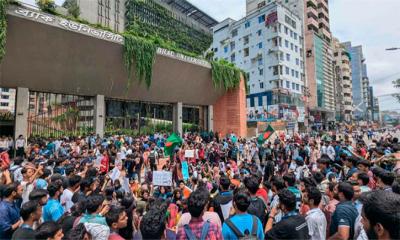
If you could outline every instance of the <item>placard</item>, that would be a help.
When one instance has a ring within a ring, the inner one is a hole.
[[[182,161],[182,173],[184,180],[188,180],[189,178],[189,172],[188,165],[187,161]]]
[[[154,171],[153,174],[153,185],[156,186],[172,186],[172,172],[162,171]]]
[[[194,158],[194,150],[185,150],[185,158]]]

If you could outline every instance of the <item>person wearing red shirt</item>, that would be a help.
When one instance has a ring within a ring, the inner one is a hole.
[[[109,158],[107,150],[104,150],[103,153],[103,157],[101,161],[100,172],[104,174],[108,173],[109,171]]]

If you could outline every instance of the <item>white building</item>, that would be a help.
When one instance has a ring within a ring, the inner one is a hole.
[[[3,112],[10,112],[14,114],[15,110],[15,99],[16,91],[15,89],[5,88],[0,88],[0,111]]]
[[[212,48],[215,53],[214,57],[232,62],[249,74],[249,79],[248,83],[250,91],[247,97],[247,106],[249,111],[266,111],[270,105],[278,105],[283,104],[293,106],[303,107],[302,98],[305,84],[304,65],[304,52],[303,27],[301,18],[292,12],[286,7],[279,3],[273,2],[261,5],[255,10],[250,11],[249,15],[242,19],[237,21],[230,19],[225,20],[213,28],[213,41]]]

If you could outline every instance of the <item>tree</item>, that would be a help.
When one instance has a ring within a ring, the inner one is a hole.
[[[79,4],[78,6],[77,0],[66,0],[63,4],[62,6],[67,9],[69,14],[75,18],[78,18],[81,12],[80,11]]]
[[[394,87],[400,89],[400,79],[398,79],[394,81],[393,82]],[[396,93],[392,95],[396,98],[397,98],[397,99],[400,103],[400,93]]]
[[[36,0],[37,5],[39,8],[41,10],[48,13],[55,14],[56,12],[56,3],[55,5],[54,0]]]

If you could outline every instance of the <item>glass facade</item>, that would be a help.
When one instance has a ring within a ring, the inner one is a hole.
[[[324,44],[322,39],[315,35],[314,36],[315,56],[316,73],[317,93],[317,99],[318,107],[324,108],[325,107],[325,103],[324,90],[325,89],[324,82]]]

